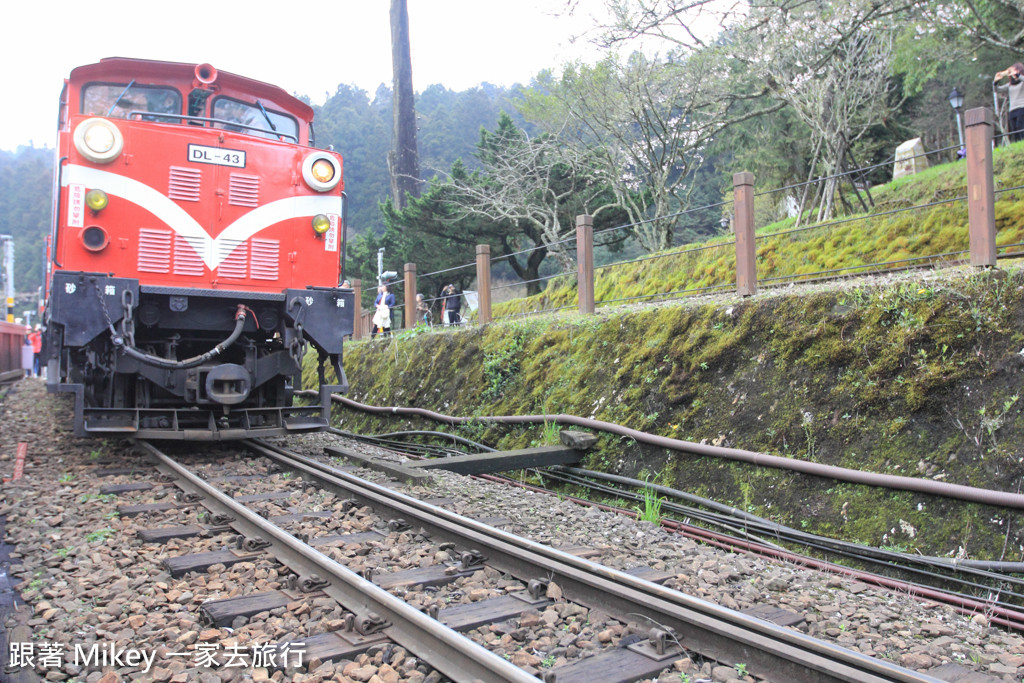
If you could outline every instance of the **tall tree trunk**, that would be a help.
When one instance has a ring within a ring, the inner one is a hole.
[[[404,209],[406,192],[419,197],[420,185],[414,99],[412,76],[407,0],[392,0],[390,11],[393,69],[393,148],[388,158],[393,203],[398,210]]]
[[[821,150],[822,139],[819,137],[816,143],[806,183],[804,187],[798,209],[797,216],[794,228],[799,228],[802,223],[804,216],[804,212],[819,156],[820,148]]]

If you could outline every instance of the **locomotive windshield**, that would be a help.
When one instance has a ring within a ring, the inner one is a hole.
[[[282,135],[297,140],[298,126],[294,118],[268,109],[260,103],[252,104],[225,97],[218,97],[213,101],[211,117],[216,120],[225,121],[230,123],[214,122],[214,127],[235,130],[258,136],[276,140]],[[238,123],[240,127],[233,127],[231,123]]]
[[[167,123],[177,123],[181,117],[161,117],[153,114],[167,114],[180,115],[182,110],[182,98],[180,93],[172,88],[141,85],[132,82],[117,84],[90,84],[84,87],[82,98],[82,114],[115,118],[127,118],[131,112],[143,112],[151,115],[142,116],[143,120]]]

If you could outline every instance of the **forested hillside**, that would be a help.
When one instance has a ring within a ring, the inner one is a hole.
[[[0,233],[12,235],[15,241],[15,287],[19,293],[34,292],[42,283],[42,269],[45,256],[44,239],[49,229],[51,208],[51,190],[54,158],[52,150],[20,146],[15,152],[0,151]]]
[[[350,228],[355,234],[383,232],[383,222],[378,206],[389,196],[389,181],[386,157],[391,146],[392,128],[392,92],[382,85],[373,95],[349,85],[339,85],[337,91],[321,106],[314,106],[317,146],[332,145],[344,155],[346,190],[351,202],[348,215]],[[461,159],[473,168],[476,164],[474,154],[481,127],[494,127],[502,110],[509,113],[520,126],[524,124],[515,104],[520,88],[510,90],[485,83],[476,88],[460,92],[451,91],[440,85],[430,85],[417,97],[417,112],[421,166],[425,178],[433,177],[438,170],[446,171],[456,159]]]

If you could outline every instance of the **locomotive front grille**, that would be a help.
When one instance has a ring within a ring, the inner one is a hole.
[[[278,279],[280,249],[278,240],[258,239],[252,239],[250,272],[251,279],[274,280]]]
[[[168,273],[170,269],[171,247],[171,231],[141,228],[139,232],[138,270],[142,272],[161,273]]]
[[[175,275],[202,276],[204,272],[204,265],[199,252],[205,248],[205,239],[201,237],[185,237],[176,234],[174,242],[174,266],[173,270]]]
[[[229,204],[238,206],[255,207],[259,206],[259,190],[260,178],[256,176],[247,175],[235,173],[231,173],[229,179],[229,190],[228,194]]]
[[[198,202],[200,198],[201,178],[201,170],[197,168],[171,166],[170,171],[168,195],[172,199],[183,201]]]
[[[248,245],[246,241],[232,240],[223,240],[218,245],[221,262],[217,269],[218,276],[229,278],[246,278],[248,267]]]
[[[172,274],[180,276],[203,277],[205,270],[203,257],[215,244],[205,237],[187,237],[164,230],[141,228],[139,234],[139,247],[137,267],[140,272]],[[234,240],[224,240],[215,242],[220,262],[216,270],[218,277],[241,279],[247,278],[271,281],[279,279],[280,255],[280,242],[276,240],[254,238],[248,241]]]

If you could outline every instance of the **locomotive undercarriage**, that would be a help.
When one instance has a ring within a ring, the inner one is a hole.
[[[327,288],[287,290],[280,294],[232,292],[140,286],[133,280],[86,273],[56,273],[48,317],[47,344],[43,354],[47,361],[49,389],[75,393],[75,434],[83,435],[107,434],[173,440],[225,440],[324,429],[330,415],[330,393],[348,390],[341,367],[341,337],[351,332],[353,294]],[[292,396],[301,381],[301,363],[308,343],[319,356],[320,405],[292,406]],[[327,385],[324,377],[327,365],[333,367],[342,384]]]

